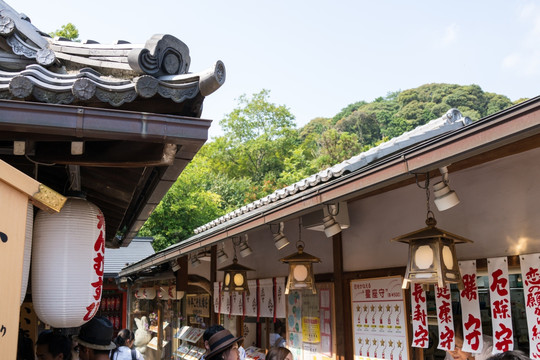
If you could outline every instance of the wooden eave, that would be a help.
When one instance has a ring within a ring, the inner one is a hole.
[[[106,223],[106,239],[108,247],[127,246],[156,206],[207,139],[211,121],[190,117],[65,105],[58,105],[6,100],[0,100],[0,158],[16,168],[62,194],[67,194],[70,182],[68,166],[77,164],[80,168],[81,192],[104,212]],[[14,155],[14,141],[25,142],[27,155]],[[72,142],[83,142],[84,151],[82,155],[71,155]],[[116,238],[118,232],[122,235]]]

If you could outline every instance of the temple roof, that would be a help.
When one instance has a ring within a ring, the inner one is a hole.
[[[125,40],[105,46],[94,41],[82,43],[51,37],[35,27],[26,16],[0,0],[0,159],[62,194],[82,196],[99,207],[105,215],[107,248],[127,247],[155,207],[208,138],[209,120],[200,119],[204,98],[218,89],[225,81],[225,67],[219,60],[206,70],[194,73],[189,72],[191,61],[188,46],[172,35],[153,35],[143,44],[131,44]]]
[[[186,116],[201,117],[202,99],[217,90],[225,81],[225,66],[219,59],[208,69],[194,73],[189,72],[191,59],[187,45],[172,35],[163,34],[153,35],[143,44],[132,44],[126,41],[119,41],[114,44],[100,44],[96,41],[76,42],[61,38],[52,38],[32,25],[28,17],[18,12],[4,2],[0,1],[0,74],[0,99],[26,100],[58,104],[69,104],[86,106],[109,107],[140,111],[142,102],[147,108],[150,100],[152,111]]]

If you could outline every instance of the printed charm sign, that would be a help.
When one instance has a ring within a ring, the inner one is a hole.
[[[524,294],[526,302],[526,312],[528,328],[530,352],[529,358],[534,359],[540,359],[540,254],[520,255],[521,270],[524,287]]]
[[[427,308],[426,293],[423,289],[421,284],[414,283],[411,292],[411,311],[413,323],[413,338],[412,347],[428,348],[429,342],[427,318]]]
[[[450,286],[440,287],[435,284],[435,296],[437,311],[437,317],[439,333],[439,340],[438,349],[449,351],[454,349],[455,345],[455,335],[452,311]]]
[[[463,261],[459,262],[459,266],[464,286],[464,290],[460,291],[460,296],[462,311],[463,332],[464,338],[462,349],[463,351],[471,353],[481,353],[483,349],[483,333],[481,324],[481,320],[476,273],[476,262],[474,261]]]
[[[506,257],[501,257],[497,258],[492,258],[488,259],[489,288],[490,292],[492,318],[493,336],[493,353],[502,353],[513,349],[513,331],[510,307],[510,296],[508,276],[508,266]]]
[[[405,305],[402,287],[402,276],[382,278],[357,280],[351,281],[351,306],[353,310],[352,317],[354,341],[354,360],[377,358],[398,360],[408,358],[407,345],[407,331],[404,312]]]

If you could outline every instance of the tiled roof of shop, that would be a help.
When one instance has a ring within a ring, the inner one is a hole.
[[[458,129],[472,122],[470,118],[464,116],[456,109],[450,109],[447,113],[442,116],[412,130],[370,149],[339,164],[333,166],[284,188],[280,189],[269,195],[253,202],[195,229],[194,234],[200,234],[255,210],[306,190],[368,166],[378,160],[402,150],[448,132]]]
[[[130,264],[135,263],[155,253],[154,249],[152,247],[153,238],[149,237],[140,237],[132,239],[130,246],[116,249],[106,248],[105,250],[104,273],[107,275],[115,275],[119,273],[121,269]]]

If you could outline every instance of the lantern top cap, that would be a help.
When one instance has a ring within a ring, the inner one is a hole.
[[[286,263],[298,263],[302,262],[304,263],[306,262],[317,263],[321,262],[320,258],[314,256],[308,253],[304,252],[303,253],[303,248],[300,244],[300,246],[298,246],[298,252],[295,253],[280,259],[281,262]]]
[[[243,265],[239,264],[237,259],[236,256],[233,260],[233,263],[227,266],[217,269],[220,271],[254,271],[254,269],[252,269]]]
[[[472,243],[473,241],[463,237],[438,228],[433,225],[429,225],[426,227],[401,236],[391,239],[391,241],[394,241],[406,243],[410,243],[411,241],[418,240],[434,238],[439,238],[444,239],[451,240],[455,243]]]

